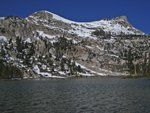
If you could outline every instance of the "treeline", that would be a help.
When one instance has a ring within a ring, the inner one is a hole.
[[[126,61],[127,70],[124,70],[129,72],[131,76],[150,76],[150,52],[146,52],[140,53],[138,51],[134,51],[130,48],[129,50],[125,50],[122,55],[122,59]]]
[[[0,79],[7,79],[18,78],[22,78],[23,77],[23,73],[19,70],[21,69],[19,69],[15,66],[11,64],[5,63],[1,58],[0,60]]]

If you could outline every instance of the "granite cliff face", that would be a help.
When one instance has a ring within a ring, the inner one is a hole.
[[[68,20],[50,12],[44,11],[40,11],[33,14],[26,18],[12,17],[8,17],[0,18],[0,79],[23,78],[55,78],[63,78],[79,76],[117,76],[136,75],[141,76],[150,74],[150,48],[149,50],[150,42],[150,37],[144,33],[139,30],[135,28],[128,22],[127,17],[123,16],[110,19],[105,19],[97,21],[91,22],[76,22]]]

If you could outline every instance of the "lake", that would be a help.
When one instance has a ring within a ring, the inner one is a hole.
[[[33,80],[11,81],[0,81],[0,113],[150,113],[150,79],[129,79],[113,78],[103,77],[105,78],[97,77],[92,78],[88,78],[70,79],[61,79],[39,80]]]

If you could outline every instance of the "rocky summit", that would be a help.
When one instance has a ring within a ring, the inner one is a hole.
[[[13,79],[44,78],[63,78],[83,76],[146,76],[150,75],[150,36],[137,29],[130,24],[125,16],[122,16],[110,19],[104,19],[96,21],[90,22],[74,22],[47,11],[40,11],[33,14],[26,18],[14,17],[15,16],[3,17],[0,18],[0,79]]]

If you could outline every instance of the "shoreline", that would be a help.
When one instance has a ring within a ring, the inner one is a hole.
[[[59,78],[50,78],[52,77],[48,78],[24,78],[26,79],[22,78],[16,78],[4,79],[0,79],[0,81],[15,81],[30,80],[46,80],[59,79],[63,80],[64,79],[74,79],[89,78],[108,78],[112,79],[113,78],[128,79],[150,79],[150,76],[71,76],[73,77]]]

